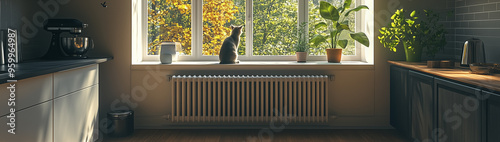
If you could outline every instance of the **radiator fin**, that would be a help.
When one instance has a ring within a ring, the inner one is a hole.
[[[293,122],[310,123],[324,123],[328,122],[328,75],[298,75],[275,76],[220,76],[176,75],[172,77],[172,122],[267,122],[279,117],[286,117]]]

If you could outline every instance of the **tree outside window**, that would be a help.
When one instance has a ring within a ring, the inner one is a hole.
[[[298,0],[253,0],[253,39],[252,56],[269,56],[294,55],[295,53],[292,46],[297,42],[297,34]],[[158,55],[160,42],[180,42],[183,47],[180,55],[191,55],[192,48],[191,5],[191,0],[148,0],[148,55]],[[247,0],[203,0],[203,46],[201,50],[203,55],[208,56],[214,56],[218,55],[221,45],[225,38],[231,34],[230,25],[244,25],[246,17],[246,4]],[[319,0],[308,0],[309,12],[309,36],[317,34],[314,25],[322,20],[319,14]],[[242,34],[239,49],[239,55],[245,55],[246,47],[247,34]],[[315,47],[311,46],[310,55],[325,55],[324,47]],[[350,46],[344,50],[344,55],[355,55],[354,41],[349,41]],[[330,2],[335,1],[334,4],[340,5],[343,1],[335,0],[325,0]],[[348,18],[354,23],[354,15]]]

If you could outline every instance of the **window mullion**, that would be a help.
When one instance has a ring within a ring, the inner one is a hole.
[[[309,21],[309,16],[308,1],[310,0],[298,0],[298,16],[297,29],[301,28],[300,27],[300,24],[304,22],[308,23]],[[309,32],[308,28],[309,24],[306,24],[305,30],[303,34],[306,37],[304,37],[307,41],[308,43],[309,36]],[[298,37],[298,32],[297,35]]]
[[[202,57],[203,35],[203,1],[201,0],[192,0],[191,3],[192,3],[191,8],[192,6],[191,26],[192,24],[192,44],[191,48],[192,56],[196,59],[200,59],[201,55]]]
[[[246,41],[245,57],[249,57],[253,56],[253,0],[246,0],[246,9],[245,13],[246,17],[245,21],[246,23],[245,27]]]

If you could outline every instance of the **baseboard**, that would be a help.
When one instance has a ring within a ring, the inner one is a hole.
[[[135,127],[135,129],[267,129],[265,128],[271,129],[271,127],[269,126],[244,126],[246,125],[238,126],[191,126],[193,125],[186,126],[178,125],[176,126],[152,126],[148,127],[143,126]],[[356,126],[351,127],[349,126],[286,126],[282,129],[395,129],[391,126],[370,126],[366,127]]]

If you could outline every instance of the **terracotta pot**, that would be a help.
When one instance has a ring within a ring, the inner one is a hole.
[[[307,57],[308,53],[306,52],[296,52],[297,62],[306,62]]]
[[[326,49],[327,53],[327,59],[329,63],[340,63],[342,56],[342,49],[334,49],[330,48],[332,49]]]

